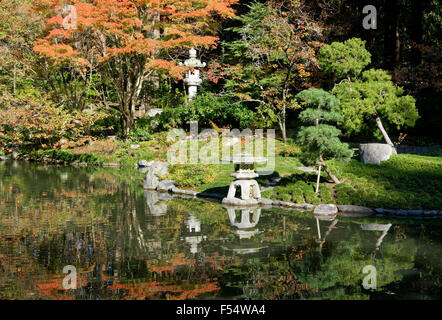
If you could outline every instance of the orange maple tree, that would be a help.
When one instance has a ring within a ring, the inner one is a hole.
[[[46,36],[36,41],[34,50],[57,63],[72,63],[79,67],[98,64],[97,72],[112,82],[118,102],[113,106],[122,113],[125,135],[134,124],[134,111],[144,83],[155,74],[162,74],[179,79],[185,70],[176,63],[174,58],[191,47],[202,47],[209,48],[217,45],[216,28],[218,21],[235,16],[231,6],[238,0],[131,0],[96,0],[92,1],[74,0],[70,2],[70,7],[66,7],[67,2],[58,0],[38,0],[35,9],[46,16]]]

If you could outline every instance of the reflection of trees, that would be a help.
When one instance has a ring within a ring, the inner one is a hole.
[[[161,215],[153,214],[142,189],[127,178],[120,177],[118,171],[91,171],[82,169],[30,167],[28,172],[26,168],[0,166],[0,298],[159,299],[208,298],[234,296],[264,299],[343,298],[366,298],[374,294],[362,290],[362,267],[370,263],[378,268],[378,287],[394,290],[395,286],[406,286],[403,272],[417,266],[426,272],[421,279],[440,281],[441,270],[437,263],[440,259],[440,235],[425,230],[416,230],[406,225],[390,229],[388,233],[368,219],[361,228],[360,220],[321,221],[321,234],[319,244],[316,221],[306,214],[274,209],[232,214],[216,203],[196,199],[188,200],[178,199],[154,203],[167,206],[167,212]],[[67,292],[61,288],[63,267],[69,264],[76,266],[79,273],[79,290]],[[239,253],[231,248],[246,249],[260,247],[259,251]],[[413,279],[414,283],[422,285],[422,280]],[[422,235],[418,243],[412,240]]]
[[[235,274],[248,275],[248,282],[242,284],[244,296],[253,299],[342,299],[354,298],[361,299],[369,297],[369,293],[361,287],[363,276],[361,269],[366,265],[375,265],[378,272],[378,291],[390,283],[393,283],[402,279],[401,270],[406,270],[413,267],[414,255],[417,249],[414,241],[384,242],[379,249],[375,260],[371,253],[377,248],[377,242],[385,236],[375,234],[363,234],[357,224],[343,224],[337,229],[337,223],[332,222],[319,242],[316,237],[304,237],[299,244],[286,251],[281,259],[277,259],[271,256],[259,259],[249,259],[241,266],[235,266]],[[317,227],[312,225],[314,231]]]

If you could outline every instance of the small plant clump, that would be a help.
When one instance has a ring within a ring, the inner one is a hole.
[[[179,187],[193,187],[205,184],[211,183],[216,177],[216,170],[213,165],[186,164],[178,164],[169,166],[169,174],[165,178],[175,181]]]

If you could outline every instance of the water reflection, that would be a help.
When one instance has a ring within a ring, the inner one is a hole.
[[[223,247],[234,252],[242,255],[256,253],[262,249],[267,247],[263,246],[260,241],[252,239],[260,232],[256,225],[258,225],[261,213],[261,208],[257,206],[255,207],[245,207],[223,206],[227,211],[230,223],[232,227],[232,231],[240,241],[233,241],[224,245]]]
[[[199,250],[198,245],[202,242],[203,238],[201,234],[201,222],[192,215],[190,215],[185,221],[187,232],[188,232],[185,238],[186,243],[190,245],[190,251],[193,255],[194,254],[198,253]]]
[[[160,196],[165,196],[165,194],[161,193],[161,194],[155,191],[144,190],[144,196],[146,200],[146,204],[148,209],[149,214],[153,215],[154,216],[161,216],[166,214],[167,212],[167,206],[168,205],[163,202],[159,201],[166,200],[168,199],[161,199]]]
[[[224,206],[227,211],[231,225],[235,227],[234,232],[241,239],[249,239],[260,232],[256,227],[259,221],[260,216],[261,212],[261,208],[257,207],[252,207],[240,208],[228,206]],[[241,212],[240,213],[240,220],[237,219],[237,211]]]
[[[201,299],[224,298],[271,299],[343,299],[392,298],[386,292],[395,292],[394,297],[410,297],[409,292],[413,293],[413,298],[440,298],[441,264],[441,229],[435,220],[431,223],[367,218],[362,219],[341,217],[323,218],[299,212],[257,207],[224,207],[216,203],[195,199],[173,199],[170,195],[140,190],[139,179],[132,179],[130,174],[113,169],[63,168],[3,164],[0,170],[0,299]],[[376,265],[380,276],[376,292],[368,292],[361,287],[363,276],[360,269],[369,264]],[[78,289],[66,291],[62,289],[62,268],[67,265],[74,265],[79,273]]]
[[[317,215],[315,217],[317,229],[318,239],[317,237],[317,242],[319,245],[319,251],[322,251],[323,246],[325,243],[327,238],[333,229],[335,229],[337,222],[338,224],[338,219],[336,219],[336,215],[324,216]],[[325,221],[330,223],[324,236],[322,238],[321,234],[320,221]]]

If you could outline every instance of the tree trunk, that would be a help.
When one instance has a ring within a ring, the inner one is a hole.
[[[394,145],[388,135],[384,127],[383,126],[382,122],[379,116],[376,117],[376,122],[378,127],[382,134],[387,144],[388,144],[393,147],[394,147]]]
[[[315,193],[318,193],[319,191],[320,178],[322,165],[320,163],[318,167],[318,172],[316,185],[316,189]]]
[[[120,104],[119,108],[122,114],[123,118],[123,133],[124,137],[126,137],[135,124],[135,109],[144,81],[144,75],[140,74],[132,81],[128,80],[126,86],[124,87],[125,91],[120,92]]]
[[[287,141],[286,131],[285,124],[281,127],[282,137],[285,144]]]
[[[321,166],[322,166],[320,162],[318,165],[318,174],[317,176],[316,191],[314,192],[318,193],[319,191],[320,178],[321,170]],[[318,127],[319,125],[319,119],[317,119],[319,118],[315,119],[315,126]],[[322,161],[321,153],[319,151],[319,157],[321,160]]]
[[[278,120],[280,128],[282,135],[282,137],[285,144],[287,142],[286,127],[286,112],[285,107],[284,107]]]
[[[387,1],[386,0],[385,9],[384,36],[384,67],[387,69],[392,70],[399,64],[400,56],[399,24],[399,17],[400,11],[399,4],[399,0],[391,0]]]
[[[335,176],[327,166],[321,155],[320,160],[320,164],[324,167],[324,171],[327,173],[330,178],[335,184],[339,184],[341,183],[339,179]]]
[[[13,77],[13,95],[15,96],[16,91],[17,75],[16,63],[14,61]]]
[[[133,101],[130,97],[129,98],[126,93],[123,99],[120,100],[119,109],[122,115],[123,125],[123,136],[126,138],[130,131],[133,127],[135,122],[134,120],[135,118],[134,109],[132,105]]]
[[[412,15],[410,31],[410,37],[414,44],[418,45],[422,44],[423,34],[423,24],[424,4],[424,0],[412,0],[411,7],[413,15]],[[421,64],[422,57],[420,48],[416,47],[412,49],[411,56],[411,61],[412,65],[417,66]]]
[[[123,112],[123,133],[124,137],[128,137],[127,136],[134,125],[135,124],[134,115],[132,112],[132,110],[129,110],[129,112]]]

